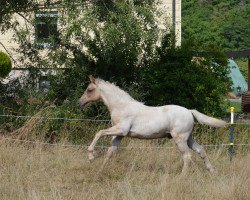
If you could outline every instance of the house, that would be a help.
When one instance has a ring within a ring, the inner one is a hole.
[[[19,14],[14,14],[12,20],[19,23],[16,29],[20,28],[25,27],[33,32],[30,40],[39,49],[41,56],[46,56],[48,50],[53,44],[55,42],[60,31],[58,31],[62,25],[58,20],[58,16],[63,14],[60,10],[55,7],[53,9],[38,11],[32,13],[29,11],[26,16]],[[0,33],[0,51],[4,51],[11,57],[12,61],[13,68],[11,72],[5,81],[9,80],[13,78],[24,76],[28,73],[26,66],[19,62],[21,54],[17,51],[18,45],[15,41],[16,36],[13,31],[8,31],[3,34]],[[161,0],[161,3],[159,5],[159,9],[163,14],[159,21],[159,25],[160,29],[165,30],[166,28],[164,24],[165,18],[169,19],[169,23],[172,24],[176,37],[177,45],[181,45],[181,0]],[[46,78],[46,74],[53,69],[50,69],[49,66],[43,66],[42,69],[43,76],[41,78],[38,82],[38,86],[42,86],[48,84]],[[25,64],[25,58],[21,58]],[[27,23],[29,21],[32,23]]]

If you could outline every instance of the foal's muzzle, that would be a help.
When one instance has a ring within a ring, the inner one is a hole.
[[[80,99],[77,104],[78,104],[78,106],[82,109],[86,108],[91,102],[80,101]]]
[[[81,109],[83,109],[85,104],[84,102],[79,100],[77,104]]]

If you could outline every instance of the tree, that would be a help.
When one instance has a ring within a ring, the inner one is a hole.
[[[208,44],[214,41],[218,45],[222,47],[224,51],[240,50],[244,49],[249,48],[250,41],[248,36],[250,33],[250,19],[249,21],[250,1],[234,0],[207,1],[193,0],[183,0],[182,3],[182,27],[183,33],[182,38],[187,39],[191,37],[202,44]]]
[[[11,19],[14,13],[18,13],[28,9],[35,5],[33,0],[12,0],[8,1],[1,1],[0,14],[0,27],[2,32],[16,26],[18,24],[11,22],[10,18]]]
[[[67,68],[61,75],[52,79],[52,90],[53,96],[62,101],[67,98],[80,95],[76,95],[76,91],[81,92],[84,85],[87,81],[87,75],[91,74],[113,82],[127,89],[136,82],[139,76],[139,70],[152,56],[154,52],[156,41],[158,38],[158,29],[155,20],[156,14],[155,9],[155,4],[144,2],[137,2],[136,4],[130,1],[125,1],[120,0],[108,2],[98,2],[98,6],[94,6],[86,10],[79,16],[80,8],[76,7],[74,12],[69,12],[66,20],[70,23],[64,29],[60,39],[61,41],[59,48],[55,51],[51,53],[55,65],[63,61]],[[70,43],[74,34],[74,40],[77,40],[77,45]],[[105,11],[99,12],[102,7]]]

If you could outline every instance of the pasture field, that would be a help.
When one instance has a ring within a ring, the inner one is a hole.
[[[4,139],[0,141],[0,200],[7,200],[23,199],[32,200],[45,200],[49,199],[58,200],[98,199],[145,200],[158,199],[167,200],[188,199],[245,200],[249,199],[250,195],[250,147],[236,147],[236,155],[231,163],[229,160],[227,147],[213,148],[215,147],[206,147],[209,156],[211,161],[217,168],[217,173],[213,175],[206,171],[203,161],[193,153],[192,162],[189,172],[185,175],[181,175],[182,160],[179,152],[171,142],[164,144],[159,148],[155,145],[146,141],[131,140],[125,149],[120,148],[116,155],[105,167],[101,172],[98,172],[101,165],[104,159],[104,152],[100,150],[95,161],[91,163],[88,161],[85,148],[67,147],[60,145],[53,146],[37,144],[28,144],[8,141]]]

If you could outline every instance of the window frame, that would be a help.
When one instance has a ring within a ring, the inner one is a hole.
[[[36,12],[35,13],[35,44],[37,48],[52,48],[54,45],[58,43],[58,20],[58,11],[38,11]],[[55,31],[46,33],[44,34],[48,34],[48,37],[43,37],[40,35],[39,37],[39,34],[41,34],[38,29],[39,29],[39,25],[45,25],[48,30],[52,27],[54,26]],[[47,20],[43,20],[42,18],[48,18]],[[45,23],[48,22],[50,23]]]

